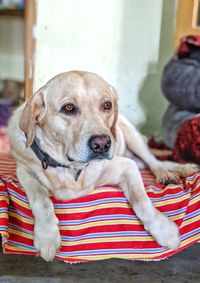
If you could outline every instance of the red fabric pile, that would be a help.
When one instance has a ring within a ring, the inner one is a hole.
[[[200,164],[200,116],[198,115],[193,118],[186,121],[181,125],[177,134],[177,136],[173,151],[173,160],[183,163],[186,162],[193,162],[199,164]]]
[[[157,141],[152,137],[149,139],[148,144],[151,149],[162,149],[161,154],[157,154],[157,151],[153,151],[157,158],[161,160],[170,160],[182,163],[186,163],[187,162],[200,164],[200,115],[197,115],[190,119],[189,119],[182,124],[179,128],[174,146],[172,151],[169,150],[169,149],[163,142]]]

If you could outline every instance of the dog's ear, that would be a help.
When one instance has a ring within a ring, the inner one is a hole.
[[[114,116],[113,123],[111,127],[111,131],[115,139],[116,139],[116,125],[118,117],[118,98],[115,90],[113,89],[115,95],[114,99],[114,103],[113,107],[114,111]]]
[[[27,140],[26,145],[26,147],[29,147],[33,142],[35,135],[35,128],[36,124],[41,122],[45,115],[46,111],[46,105],[44,97],[44,88],[41,88],[27,100],[24,110],[23,110],[19,125],[26,135]]]

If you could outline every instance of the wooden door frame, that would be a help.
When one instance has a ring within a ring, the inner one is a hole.
[[[198,2],[200,0],[178,0],[177,4],[176,19],[176,31],[175,44],[175,48],[179,47],[180,39],[183,37],[187,35],[200,35],[200,27],[197,27],[195,23],[195,19],[197,14]]]
[[[24,46],[25,50],[24,65],[24,69],[25,75],[24,73],[25,79],[24,77],[25,83],[25,100],[33,94],[34,72],[35,68],[34,69],[35,63],[35,35],[36,15],[36,1],[34,0],[25,0],[25,29]]]

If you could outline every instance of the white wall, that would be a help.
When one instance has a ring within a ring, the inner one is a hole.
[[[56,0],[37,0],[37,24],[36,35],[37,39],[36,50],[35,89],[37,89],[53,76],[60,72],[77,69],[95,72],[111,83],[116,89],[119,95],[121,112],[127,116],[135,125],[140,126],[145,119],[145,112],[139,101],[139,95],[141,86],[146,75],[149,63],[156,63],[159,56],[159,46],[163,0]],[[169,0],[173,4],[174,0]]]
[[[24,80],[24,23],[23,18],[1,16],[0,19],[0,79],[14,79],[22,81]]]

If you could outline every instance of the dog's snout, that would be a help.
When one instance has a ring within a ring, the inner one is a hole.
[[[107,135],[95,135],[97,136],[92,136],[89,141],[89,146],[91,150],[95,153],[97,153],[101,154],[106,152],[110,149],[111,145],[111,140],[109,136]]]

